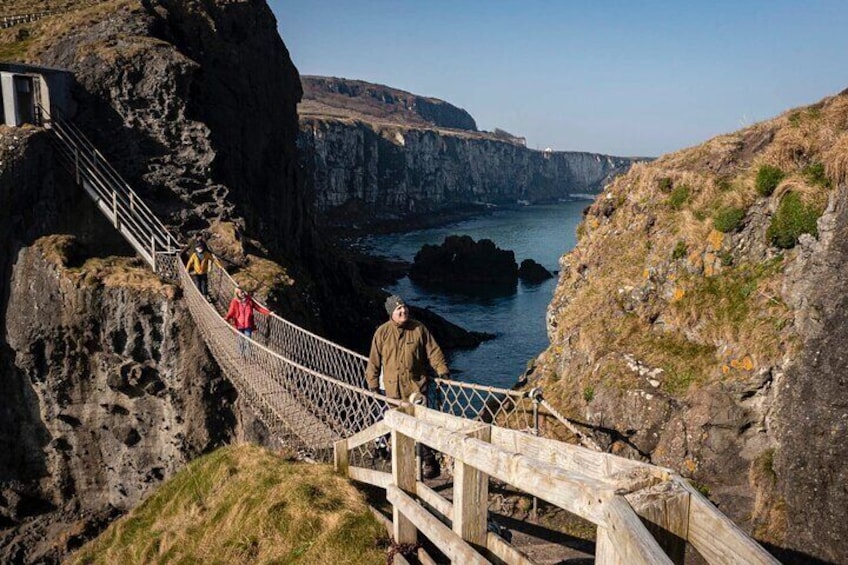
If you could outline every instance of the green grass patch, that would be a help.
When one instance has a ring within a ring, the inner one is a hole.
[[[764,263],[755,264],[745,263],[728,269],[716,277],[700,277],[693,279],[696,284],[691,288],[677,305],[678,308],[698,312],[705,318],[719,325],[739,327],[748,322],[754,321],[757,311],[752,309],[753,298],[761,281],[778,273],[783,268],[783,257],[779,256]]]
[[[707,498],[709,498],[711,491],[710,487],[707,485],[691,479],[687,479],[691,486],[697,490],[700,494]]]
[[[664,374],[664,379],[662,383],[662,389],[668,393],[674,395],[678,395],[685,394],[691,385],[698,380],[698,376],[694,371],[687,369],[681,370],[673,370],[669,371]]]
[[[26,58],[29,49],[33,41],[28,35],[27,38],[23,40],[10,43],[0,43],[0,60],[7,61],[20,61]]]
[[[385,530],[370,513],[361,494],[347,481],[334,473],[329,466],[299,464],[286,461],[256,446],[239,446],[220,449],[191,463],[128,515],[114,523],[100,536],[72,556],[71,563],[111,564],[116,563],[328,563],[360,565],[386,563]]]
[[[770,196],[785,176],[784,172],[780,168],[765,164],[760,167],[757,173],[755,183],[755,188],[758,194],[762,196]]]
[[[731,177],[722,176],[715,179],[716,188],[721,192],[726,192],[730,191],[733,187],[733,182]]]
[[[808,165],[802,170],[802,174],[808,183],[812,185],[830,189],[832,185],[830,179],[827,177],[824,165],[820,162],[816,162]]]
[[[682,259],[686,257],[688,253],[688,246],[684,240],[679,240],[676,244],[674,249],[672,253],[672,259],[677,260]]]
[[[790,249],[796,245],[800,236],[805,233],[818,237],[817,222],[823,211],[820,207],[810,203],[805,203],[797,193],[789,192],[782,199],[775,214],[772,219],[766,233],[769,243],[779,248]]]
[[[713,224],[715,229],[723,233],[731,233],[737,231],[741,224],[745,216],[745,210],[733,207],[724,207],[717,212],[713,219]]]
[[[673,182],[671,178],[667,177],[663,177],[657,180],[657,184],[659,189],[663,192],[668,193],[672,191],[673,186]]]
[[[650,333],[642,337],[640,345],[641,355],[649,365],[663,368],[663,374],[661,388],[669,394],[678,396],[684,394],[693,383],[703,381],[706,368],[714,361],[716,348],[714,346],[701,344],[690,341],[684,337],[673,334],[656,334]]]
[[[583,397],[584,401],[588,403],[592,401],[594,397],[595,391],[593,386],[586,386],[583,390]]]
[[[682,184],[673,189],[667,200],[668,205],[673,209],[680,210],[688,201],[691,195],[691,189],[687,184]]]

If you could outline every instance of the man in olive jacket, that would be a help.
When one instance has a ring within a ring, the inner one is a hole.
[[[428,380],[428,363],[441,378],[448,378],[449,372],[443,353],[434,338],[422,323],[409,318],[409,308],[399,296],[393,295],[387,298],[385,305],[390,320],[378,327],[373,336],[366,373],[366,378],[369,390],[376,393],[380,388],[381,369],[385,395],[391,398],[409,400],[410,395],[419,392],[426,395]],[[422,454],[424,478],[432,478],[439,475],[439,466],[432,451],[428,449]]]
[[[384,390],[387,397],[408,400],[413,393],[426,392],[428,373],[427,369],[428,363],[440,377],[447,378],[449,371],[443,353],[434,338],[422,323],[410,318],[408,307],[398,295],[391,295],[386,301],[386,309],[391,319],[376,330],[372,341],[366,373],[366,379],[370,390],[375,391],[379,389],[379,376],[382,368]]]

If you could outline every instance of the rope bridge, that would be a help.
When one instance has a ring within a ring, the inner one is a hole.
[[[225,268],[213,268],[209,274],[210,304],[193,284],[178,253],[185,246],[172,234],[86,137],[73,123],[57,115],[51,116],[42,109],[56,140],[57,151],[65,164],[105,216],[155,271],[179,284],[188,307],[214,358],[263,423],[280,443],[318,460],[331,461],[333,441],[353,435],[375,423],[389,408],[399,405],[398,401],[368,391],[364,377],[367,358],[304,329],[275,314],[256,317],[256,329],[251,339],[238,332],[222,318],[237,285]],[[444,379],[433,379],[426,404],[451,415],[535,433],[539,432],[541,395]]]
[[[527,393],[436,378],[428,393],[427,406],[414,406],[366,390],[364,377],[367,358],[303,329],[275,314],[257,317],[257,329],[249,339],[222,319],[237,284],[225,269],[214,267],[209,276],[210,301],[195,287],[178,253],[183,246],[71,122],[43,111],[61,159],[102,212],[154,271],[178,284],[192,316],[215,360],[279,444],[313,459],[332,463],[352,479],[384,489],[394,511],[389,526],[396,543],[415,545],[420,531],[451,560],[458,563],[534,563],[524,552],[488,530],[488,482],[496,480],[582,517],[597,526],[596,564],[682,564],[689,545],[710,563],[775,564],[775,560],[684,480],[669,470],[603,453],[542,399],[537,389]],[[423,443],[453,459],[451,491],[436,491],[417,479],[414,445]],[[570,429],[589,449],[539,437],[541,412]],[[375,438],[392,435],[391,472],[385,472],[371,456]],[[419,553],[420,562],[434,562],[425,554]],[[407,563],[398,554],[393,563]]]

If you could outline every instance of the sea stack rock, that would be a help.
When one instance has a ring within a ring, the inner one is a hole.
[[[424,245],[416,255],[409,276],[414,282],[435,284],[454,283],[465,283],[499,285],[516,284],[518,272],[513,251],[499,249],[490,239],[482,239],[476,243],[470,236],[448,236],[441,245]]]
[[[518,270],[518,277],[524,281],[530,283],[540,283],[553,277],[554,275],[544,267],[542,265],[531,259],[525,259],[522,262]]]

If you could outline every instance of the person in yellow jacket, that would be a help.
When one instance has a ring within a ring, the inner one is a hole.
[[[220,263],[216,256],[207,249],[205,242],[198,241],[193,252],[189,258],[186,265],[186,269],[200,292],[209,300],[208,287],[208,273],[213,263],[220,268],[222,268]]]
[[[390,398],[409,400],[410,396],[417,392],[427,396],[429,383],[428,366],[432,368],[440,378],[449,378],[449,371],[444,355],[437,342],[422,323],[409,317],[409,309],[401,297],[393,295],[387,298],[385,305],[390,320],[378,327],[373,337],[365,376],[370,391],[377,392],[383,389],[383,393]],[[439,465],[432,450],[424,449],[422,454],[423,472],[424,478],[434,478],[440,474]],[[381,444],[377,444],[378,456],[386,456],[385,449]]]

